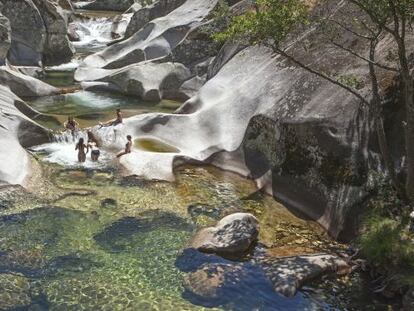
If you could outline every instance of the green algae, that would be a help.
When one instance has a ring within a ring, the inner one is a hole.
[[[180,151],[176,148],[160,141],[153,139],[144,139],[140,138],[142,139],[136,139],[134,142],[134,147],[141,150],[145,151],[161,153],[179,153]]]

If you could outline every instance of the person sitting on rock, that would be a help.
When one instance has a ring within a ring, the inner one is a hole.
[[[70,130],[72,133],[73,134],[77,129],[78,131],[79,126],[78,122],[76,122],[72,116],[69,116],[67,121],[64,124],[64,126],[66,130]]]
[[[75,150],[78,150],[78,161],[82,163],[86,161],[86,155],[89,151],[89,147],[88,146],[84,144],[84,139],[82,138],[80,138],[79,141],[76,146]],[[86,148],[86,153],[85,151]]]
[[[89,129],[87,132],[88,138],[88,142],[87,146],[91,149],[91,159],[94,163],[95,162],[99,160],[100,152],[99,148],[100,146],[98,139],[95,136]]]
[[[117,158],[119,158],[124,155],[131,153],[132,145],[132,139],[131,135],[128,135],[127,138],[127,144],[125,146],[125,150],[117,155]]]
[[[100,127],[115,126],[123,123],[123,119],[121,109],[117,109],[116,112],[116,116],[118,116],[114,119],[102,124],[103,123],[100,123]]]

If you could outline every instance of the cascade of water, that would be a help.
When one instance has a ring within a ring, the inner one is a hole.
[[[81,18],[75,19],[73,28],[74,28],[76,33],[79,38],[79,41],[73,42],[74,46],[79,50],[83,50],[88,49],[88,50],[101,48],[106,45],[113,40],[111,32],[113,22],[111,18],[105,17],[90,17],[88,18]]]
[[[80,165],[77,158],[77,152],[75,148],[80,138],[83,138],[86,144],[88,140],[87,130],[80,130],[75,132],[67,131],[54,134],[52,142],[34,148],[35,151],[41,151],[47,154],[45,160],[49,162],[71,167]],[[90,129],[93,133],[100,143],[100,147],[101,155],[98,162],[92,162],[88,154],[86,162],[81,164],[83,167],[94,168],[100,167],[101,168],[110,165],[115,156],[116,153],[122,150],[125,143],[126,143],[125,134],[123,130],[123,124],[117,126],[97,127]]]

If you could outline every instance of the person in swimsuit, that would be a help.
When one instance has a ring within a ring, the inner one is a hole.
[[[121,109],[117,109],[116,111],[116,115],[117,117],[113,120],[111,120],[103,124],[99,124],[101,125],[101,127],[115,126],[123,123],[123,118],[122,114]]]
[[[100,146],[98,140],[92,132],[88,130],[87,132],[88,138],[88,148],[92,149],[91,150],[91,159],[94,163],[95,162],[99,160],[100,152],[99,148]]]
[[[84,144],[84,139],[82,138],[80,138],[78,143],[76,146],[75,150],[78,150],[78,161],[82,163],[86,161],[86,155],[89,151],[89,147],[88,146]],[[85,151],[86,148],[86,153]]]
[[[66,130],[70,130],[72,133],[73,134],[78,129],[79,125],[74,119],[72,116],[69,116],[67,121],[64,124],[64,126]]]
[[[117,155],[117,158],[119,158],[124,155],[131,153],[132,145],[132,138],[129,134],[127,137],[128,142],[125,146],[125,150]]]

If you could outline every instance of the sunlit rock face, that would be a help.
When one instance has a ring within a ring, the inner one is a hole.
[[[218,0],[208,0],[206,1],[198,0],[188,1],[168,15],[158,18],[147,24],[143,28],[128,39],[109,47],[101,52],[92,55],[86,58],[76,74],[76,79],[80,81],[93,80],[100,69],[113,69],[144,61],[158,59],[166,56],[178,45],[184,40],[188,33],[202,24],[216,6]],[[89,72],[86,75],[85,71]],[[82,70],[84,68],[88,69]]]
[[[1,0],[1,13],[10,20],[12,33],[11,46],[8,57],[9,61],[14,65],[37,66],[43,62],[46,64],[53,64],[70,60],[74,52],[73,48],[68,39],[67,34],[66,16],[60,7],[50,0]]]
[[[187,0],[159,0],[148,6],[143,7],[139,9],[134,13],[128,26],[126,32],[125,37],[127,38],[131,36],[138,31],[149,22],[154,19],[160,17],[164,16],[168,14],[175,9],[181,5]]]
[[[35,124],[23,114],[20,110],[29,115],[37,113],[27,106],[5,86],[0,86],[0,184],[6,183],[13,184],[25,184],[31,172],[31,165],[29,156],[24,147],[29,147],[37,144],[46,142],[48,139],[48,134],[46,130]]]
[[[75,2],[75,6],[76,6],[83,9],[92,10],[113,11],[125,11],[136,2],[139,2],[136,0],[93,0],[83,4],[76,4]]]

